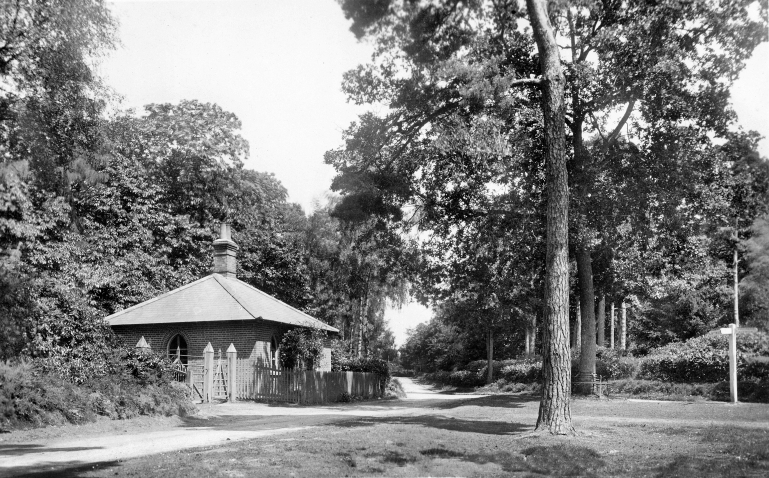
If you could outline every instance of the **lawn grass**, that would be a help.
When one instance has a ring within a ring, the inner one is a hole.
[[[622,476],[637,477],[678,476],[684,477],[769,476],[769,406],[753,405],[658,404],[578,400],[574,402],[575,420],[579,433],[576,437],[556,437],[532,435],[536,401],[497,396],[434,407],[425,415],[347,418],[298,432],[203,449],[188,450],[136,459],[98,469],[78,476],[331,476]],[[704,414],[715,420],[735,420],[733,427],[702,419]]]

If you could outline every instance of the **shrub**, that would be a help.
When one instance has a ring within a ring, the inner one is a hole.
[[[397,378],[393,378],[389,383],[385,392],[386,397],[387,396],[401,398],[408,398],[403,387],[399,380]]]
[[[93,414],[85,405],[88,400],[88,394],[71,383],[56,376],[37,375],[31,362],[21,362],[14,364],[0,361],[0,410],[3,427],[25,424],[39,426],[69,422],[80,423],[94,419]]]
[[[295,328],[286,332],[281,341],[279,349],[280,359],[281,364],[284,368],[291,369],[303,365],[308,369],[312,370],[316,364],[319,364],[323,353],[323,341],[325,337],[325,332],[319,329],[309,328]]]
[[[348,371],[355,372],[374,373],[379,376],[380,384],[380,390],[384,391],[391,379],[389,364],[386,360],[375,358],[350,358],[342,356],[337,356],[336,360],[332,360],[332,371]]]
[[[633,378],[636,374],[639,368],[640,360],[626,354],[619,350],[599,347],[597,351],[596,364],[596,374],[605,379],[618,379]]]
[[[639,369],[638,378],[650,380],[659,380],[672,382],[689,383],[705,382],[712,383],[721,381],[728,377],[729,369],[728,346],[727,337],[717,332],[712,332],[702,336],[693,338],[684,342],[670,344],[653,350],[642,362]],[[757,357],[769,355],[769,340],[765,333],[738,334],[738,373],[740,378],[769,379],[769,364]]]
[[[730,401],[729,382],[692,384],[684,383],[673,383],[654,380],[619,380],[611,384],[611,394],[635,396],[641,398],[680,400],[686,400],[699,397],[710,400],[725,401]],[[739,381],[738,386],[738,396],[740,401],[749,402],[769,403],[769,381]]]
[[[486,383],[485,375],[479,375],[479,373],[466,370],[460,370],[449,373],[449,384],[458,387],[473,387],[480,386]]]
[[[63,377],[51,370],[51,361],[47,359],[17,362],[0,362],[0,425],[16,427],[69,423],[81,423],[94,420],[98,414],[114,419],[131,418],[140,415],[192,415],[196,410],[189,398],[189,391],[186,385],[169,380],[169,361],[155,354],[138,352],[132,349],[118,349],[103,358],[104,373],[74,385],[70,377]],[[67,361],[60,361],[63,366]]]
[[[523,359],[510,364],[503,367],[500,373],[500,378],[510,383],[524,383],[529,384],[539,382],[541,378],[542,362],[534,359]]]

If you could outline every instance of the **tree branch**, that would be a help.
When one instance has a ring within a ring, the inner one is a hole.
[[[633,110],[635,102],[635,98],[629,102],[625,112],[618,124],[615,128],[607,138],[607,142],[613,141],[620,133],[622,128],[625,124],[629,118]]]
[[[517,79],[512,81],[509,86],[511,87],[523,85],[534,85],[538,86],[543,84],[543,79],[540,77],[536,78],[525,78]]]

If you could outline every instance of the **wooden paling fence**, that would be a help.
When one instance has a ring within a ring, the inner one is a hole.
[[[338,401],[346,395],[350,397],[356,396],[369,398],[381,396],[383,392],[379,376],[375,373],[307,371],[286,370],[268,366],[249,359],[238,359],[234,345],[230,345],[225,354],[219,350],[217,355],[209,342],[202,356],[181,355],[178,351],[175,356],[171,355],[175,379],[185,383],[189,386],[192,399],[207,402],[215,400],[257,400],[312,404]]]
[[[294,371],[270,367],[247,360],[238,360],[236,399],[242,399],[286,402],[312,404],[338,401],[343,395],[369,397],[380,396],[382,392],[378,375],[371,373],[349,372]]]

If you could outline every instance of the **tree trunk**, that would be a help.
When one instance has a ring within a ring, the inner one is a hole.
[[[531,333],[531,329],[528,323],[527,322],[525,329],[525,355],[527,358],[531,356],[530,337]]]
[[[546,0],[526,0],[528,14],[538,49],[543,82],[542,107],[544,122],[544,136],[546,152],[547,227],[543,354],[543,387],[536,429],[548,431],[553,434],[574,434],[570,410],[571,378],[569,348],[569,269],[568,246],[568,178],[566,165],[564,120],[565,116],[564,93],[565,79],[562,71],[559,50],[548,15]]]
[[[605,317],[606,319],[605,308],[606,303],[605,298],[605,294],[601,293],[598,303],[597,322],[596,321],[597,333],[596,342],[597,346],[604,347],[605,345]]]
[[[536,327],[537,318],[535,313],[526,325],[525,351],[526,357],[530,357],[534,355],[535,351]]]
[[[580,341],[582,328],[581,324],[582,320],[581,321],[582,317],[580,305],[580,299],[577,299],[577,303],[575,309],[575,317],[572,336],[571,337],[571,347],[572,351],[577,350],[581,350],[580,345]]]
[[[590,251],[584,248],[578,248],[577,255],[578,286],[580,291],[580,309],[582,320],[579,372],[577,379],[579,385],[576,389],[578,393],[587,394],[592,393],[592,383],[595,377],[596,345],[595,300],[593,286],[592,263]]]
[[[619,348],[622,350],[626,350],[627,342],[627,309],[624,300],[621,304],[621,314],[620,327]]]
[[[367,284],[364,296],[361,300],[359,308],[358,333],[356,339],[356,357],[361,358],[363,354],[363,346],[364,330],[367,318],[368,300],[369,291]]]
[[[486,383],[488,384],[492,383],[493,379],[493,332],[491,327],[489,327],[487,337],[487,378]]]
[[[615,348],[615,328],[616,320],[615,309],[615,305],[612,301],[610,308],[610,348],[613,349]]]

